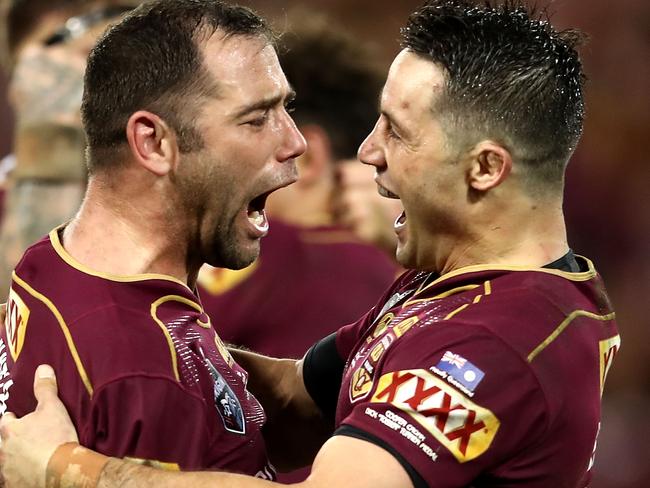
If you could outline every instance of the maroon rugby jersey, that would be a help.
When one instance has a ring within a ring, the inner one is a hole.
[[[0,358],[5,376],[0,391],[9,395],[0,401],[2,413],[8,409],[21,416],[35,408],[32,386],[34,370],[39,363],[50,363],[56,370],[61,397],[75,424],[82,444],[111,456],[133,458],[167,468],[194,469],[211,468],[273,478],[260,430],[266,419],[258,401],[246,390],[247,374],[232,359],[213,329],[196,296],[182,282],[161,275],[115,276],[94,272],[77,263],[63,248],[56,229],[46,238],[28,249],[15,271],[8,303],[8,312],[0,346],[6,356]]]
[[[587,486],[600,420],[600,401],[605,378],[620,344],[613,313],[602,283],[591,262],[578,256],[581,272],[571,273],[553,269],[496,268],[477,266],[460,269],[436,279],[424,272],[407,272],[364,319],[340,330],[335,340],[340,356],[347,359],[336,417],[337,433],[365,438],[387,448],[405,465],[416,485],[440,488],[479,487],[575,488]]]
[[[201,297],[206,311],[210,316],[219,334],[225,342],[245,346],[257,352],[276,357],[301,357],[315,341],[362,316],[377,300],[393,282],[398,271],[397,265],[382,251],[360,242],[349,232],[337,227],[323,227],[303,229],[273,220],[270,234],[262,241],[260,258],[248,269],[237,271],[209,268],[203,269],[199,279]]]

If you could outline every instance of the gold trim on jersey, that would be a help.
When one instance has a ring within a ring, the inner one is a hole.
[[[94,270],[86,266],[79,262],[66,251],[61,242],[58,233],[65,226],[60,226],[51,231],[49,235],[50,241],[57,254],[69,265],[75,269],[89,275],[116,282],[133,282],[151,280],[159,280],[170,281],[181,285],[192,292],[186,283],[172,276],[162,274],[148,273],[129,275],[116,275],[104,272]]]
[[[403,304],[402,308],[405,308],[414,304],[439,299],[446,298],[455,294],[463,292],[472,290],[477,288],[481,285],[474,284],[470,284],[451,289],[433,297],[426,298],[422,299],[409,299]],[[417,292],[412,295],[415,296]]]
[[[585,257],[576,255],[576,258],[585,261],[588,267],[588,271],[575,273],[562,271],[556,269],[496,264],[474,265],[461,268],[451,271],[441,276],[427,285],[425,281],[412,296],[415,297],[434,286],[448,279],[465,274],[483,271],[502,271],[539,272],[558,276],[569,280],[578,282],[587,281],[594,278],[597,274],[592,261]],[[486,295],[491,293],[491,288],[489,284],[486,287]],[[409,302],[414,304],[414,301]]]
[[[260,258],[247,267],[239,270],[234,270],[222,268],[215,268],[207,264],[201,267],[198,277],[198,282],[202,287],[206,291],[212,295],[220,295],[232,289],[249,278],[254,271],[259,267]]]
[[[615,314],[614,312],[604,315],[600,315],[584,310],[575,310],[567,316],[553,332],[528,355],[527,359],[529,363],[533,361],[537,355],[538,355],[558,337],[571,323],[575,319],[579,317],[585,317],[600,321],[609,321],[615,319]]]
[[[203,313],[203,309],[201,305],[184,297],[176,295],[167,295],[158,299],[151,304],[150,311],[152,317],[159,326],[165,337],[170,351],[172,367],[176,380],[180,382],[180,376],[178,370],[178,363],[176,349],[172,338],[164,322],[158,318],[157,313],[158,308],[163,304],[170,301],[179,302],[189,306],[202,313]],[[203,323],[197,320],[198,325],[204,328],[211,328],[208,316],[208,323]]]
[[[62,315],[52,301],[42,294],[35,290],[17,275],[15,271],[12,274],[13,280],[28,293],[36,299],[43,303],[55,317],[64,335],[65,339],[82,381],[89,395],[93,397],[93,388],[87,373],[83,365],[67,325]]]
[[[151,467],[156,469],[168,471],[180,471],[180,467],[178,463],[163,462],[156,460],[145,459],[132,457],[124,457],[124,459],[128,461],[139,465]]]

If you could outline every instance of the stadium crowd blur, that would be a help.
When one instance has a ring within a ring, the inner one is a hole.
[[[587,110],[585,132],[568,171],[566,211],[570,244],[575,251],[592,259],[605,280],[616,309],[622,338],[622,348],[609,376],[604,398],[603,423],[600,434],[592,488],[640,488],[650,486],[650,469],[648,443],[650,432],[650,318],[647,305],[650,292],[650,165],[644,162],[642,150],[650,125],[650,66],[647,62],[650,57],[650,2],[646,0],[555,0],[550,7],[555,24],[561,27],[576,27],[589,34],[590,40],[582,52],[589,81],[586,92]],[[271,2],[264,0],[241,0],[241,4],[247,5],[276,20],[276,26],[281,30],[288,10],[296,3],[324,11],[361,38],[374,43],[387,65],[397,51],[398,30],[411,10],[420,4],[420,0],[319,0]],[[6,75],[0,72],[0,159],[11,152],[13,119],[6,98]]]

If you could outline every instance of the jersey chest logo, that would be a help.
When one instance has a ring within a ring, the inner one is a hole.
[[[621,340],[619,334],[608,339],[599,341],[599,353],[600,385],[601,397],[603,392],[606,378],[609,371],[613,363],[614,358],[620,348]]]
[[[10,289],[6,312],[5,327],[9,351],[13,360],[16,361],[23,347],[26,329],[29,320],[30,310],[18,294],[12,289]]]
[[[374,385],[375,371],[376,366],[385,353],[392,345],[398,339],[419,320],[417,316],[408,317],[395,325],[391,324],[396,316],[392,313],[388,313],[380,319],[372,332],[355,356],[349,368],[352,372],[349,391],[350,402],[355,402],[367,397]]]
[[[234,391],[212,362],[208,359],[200,348],[199,350],[211,376],[213,380],[213,389],[215,406],[223,421],[225,429],[230,432],[237,434],[244,435],[246,431],[246,424],[243,409],[239,400]]]

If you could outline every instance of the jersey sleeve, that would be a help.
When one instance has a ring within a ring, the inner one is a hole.
[[[95,392],[90,416],[84,428],[80,430],[80,440],[82,444],[114,457],[125,457],[148,464],[170,469],[198,469],[207,465],[202,453],[207,453],[213,437],[209,426],[203,399],[184,389],[182,385],[166,377],[137,375],[119,378],[104,385]]]
[[[457,488],[469,486],[480,473],[489,472],[491,466],[511,457],[515,451],[531,446],[542,436],[547,424],[544,395],[532,371],[521,357],[498,338],[479,327],[456,327],[450,321],[443,327],[428,327],[418,330],[389,349],[375,377],[371,394],[358,402],[341,424],[337,434],[348,435],[351,428],[360,437],[379,445],[390,445],[402,465],[412,466],[426,486],[440,488]],[[418,478],[411,475],[415,485]]]

